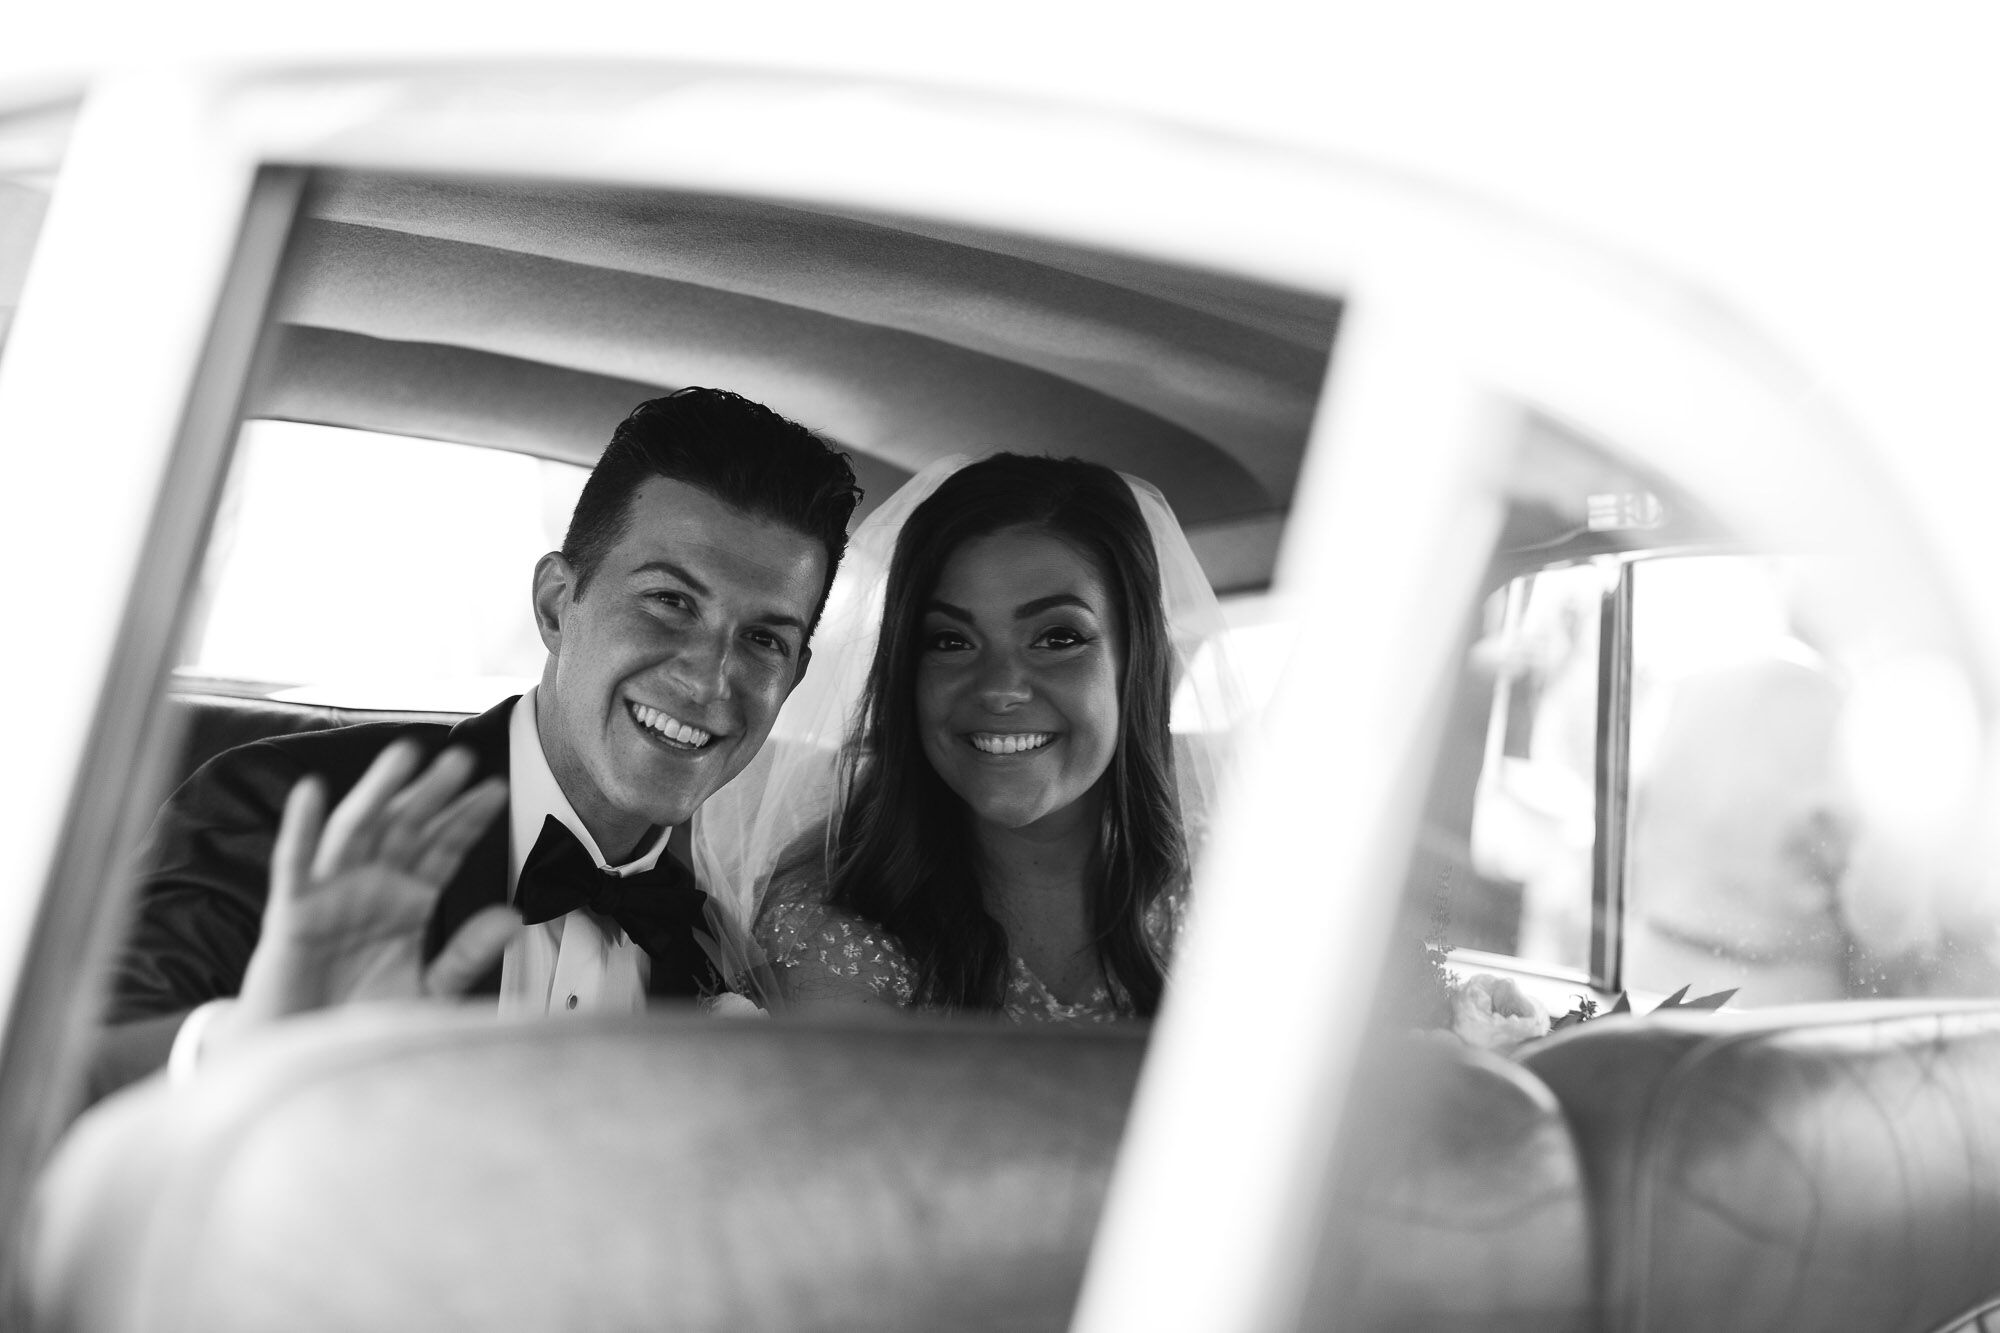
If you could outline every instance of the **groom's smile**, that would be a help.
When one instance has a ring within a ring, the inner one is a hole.
[[[717,733],[689,725],[658,709],[629,701],[627,705],[633,716],[646,731],[670,747],[686,750],[698,750],[714,742]]]
[[[774,520],[745,512],[686,482],[655,476],[632,492],[624,534],[585,579],[558,553],[544,557],[535,574],[536,618],[550,655],[537,696],[538,722],[546,757],[563,791],[601,847],[629,846],[651,826],[679,824],[752,759],[808,661],[806,633],[824,586],[826,559],[822,543]]]

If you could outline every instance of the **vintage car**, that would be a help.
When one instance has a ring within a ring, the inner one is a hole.
[[[2000,888],[1990,871],[1995,619],[1948,500],[1910,484],[1945,456],[1896,459],[1808,366],[1675,273],[1390,162],[1370,164],[1198,102],[1182,122],[1142,89],[1098,100],[966,57],[962,87],[850,42],[770,60],[710,28],[609,60],[191,59],[186,48],[0,85],[0,472],[22,603],[0,683],[14,706],[0,909],[0,1231],[9,1319],[30,1329],[1403,1328],[1972,1330],[2000,1326]],[[1014,1031],[968,1020],[731,1022],[686,1013],[513,1025],[448,1008],[327,1014],[189,1081],[92,1086],[88,1053],[133,901],[133,850],[166,793],[227,744],[380,716],[468,714],[536,677],[525,587],[610,429],[636,401],[697,382],[741,390],[851,449],[872,506],[931,458],[1006,448],[1090,457],[1155,482],[1173,505],[1224,604],[1245,706],[1166,1009],[1146,1031]]]

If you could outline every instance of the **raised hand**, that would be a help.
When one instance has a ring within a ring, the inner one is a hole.
[[[475,761],[464,749],[447,749],[417,776],[422,753],[409,741],[389,745],[329,817],[324,786],[317,778],[302,779],[290,792],[273,852],[269,895],[259,941],[250,959],[238,1003],[207,1037],[205,1046],[228,1040],[286,1015],[358,1001],[458,995],[496,962],[519,923],[513,911],[492,907],[470,918],[429,965],[422,963],[422,940],[437,898],[469,850],[506,804],[505,782],[492,777],[466,789]]]

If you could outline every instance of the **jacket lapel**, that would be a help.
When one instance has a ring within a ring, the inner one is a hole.
[[[479,910],[506,903],[509,819],[505,808],[468,852],[458,872],[440,896],[427,930],[422,954],[426,963],[437,956],[454,933]],[[469,748],[475,758],[474,782],[495,775],[505,779],[509,774],[509,731],[512,708],[520,698],[516,695],[482,714],[465,720],[452,727],[445,743]],[[498,994],[501,970],[497,964],[470,989],[476,994]]]

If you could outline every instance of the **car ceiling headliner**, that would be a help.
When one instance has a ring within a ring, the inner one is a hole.
[[[1332,345],[1338,301],[1240,279],[1016,236],[770,203],[661,192],[332,172],[316,175],[292,240],[275,303],[274,349],[248,403],[249,414],[501,447],[588,464],[632,404],[690,383],[732,388],[799,420],[852,451],[871,506],[931,458],[1004,449],[1088,457],[1153,480],[1175,506],[1219,588],[1266,584]]]

